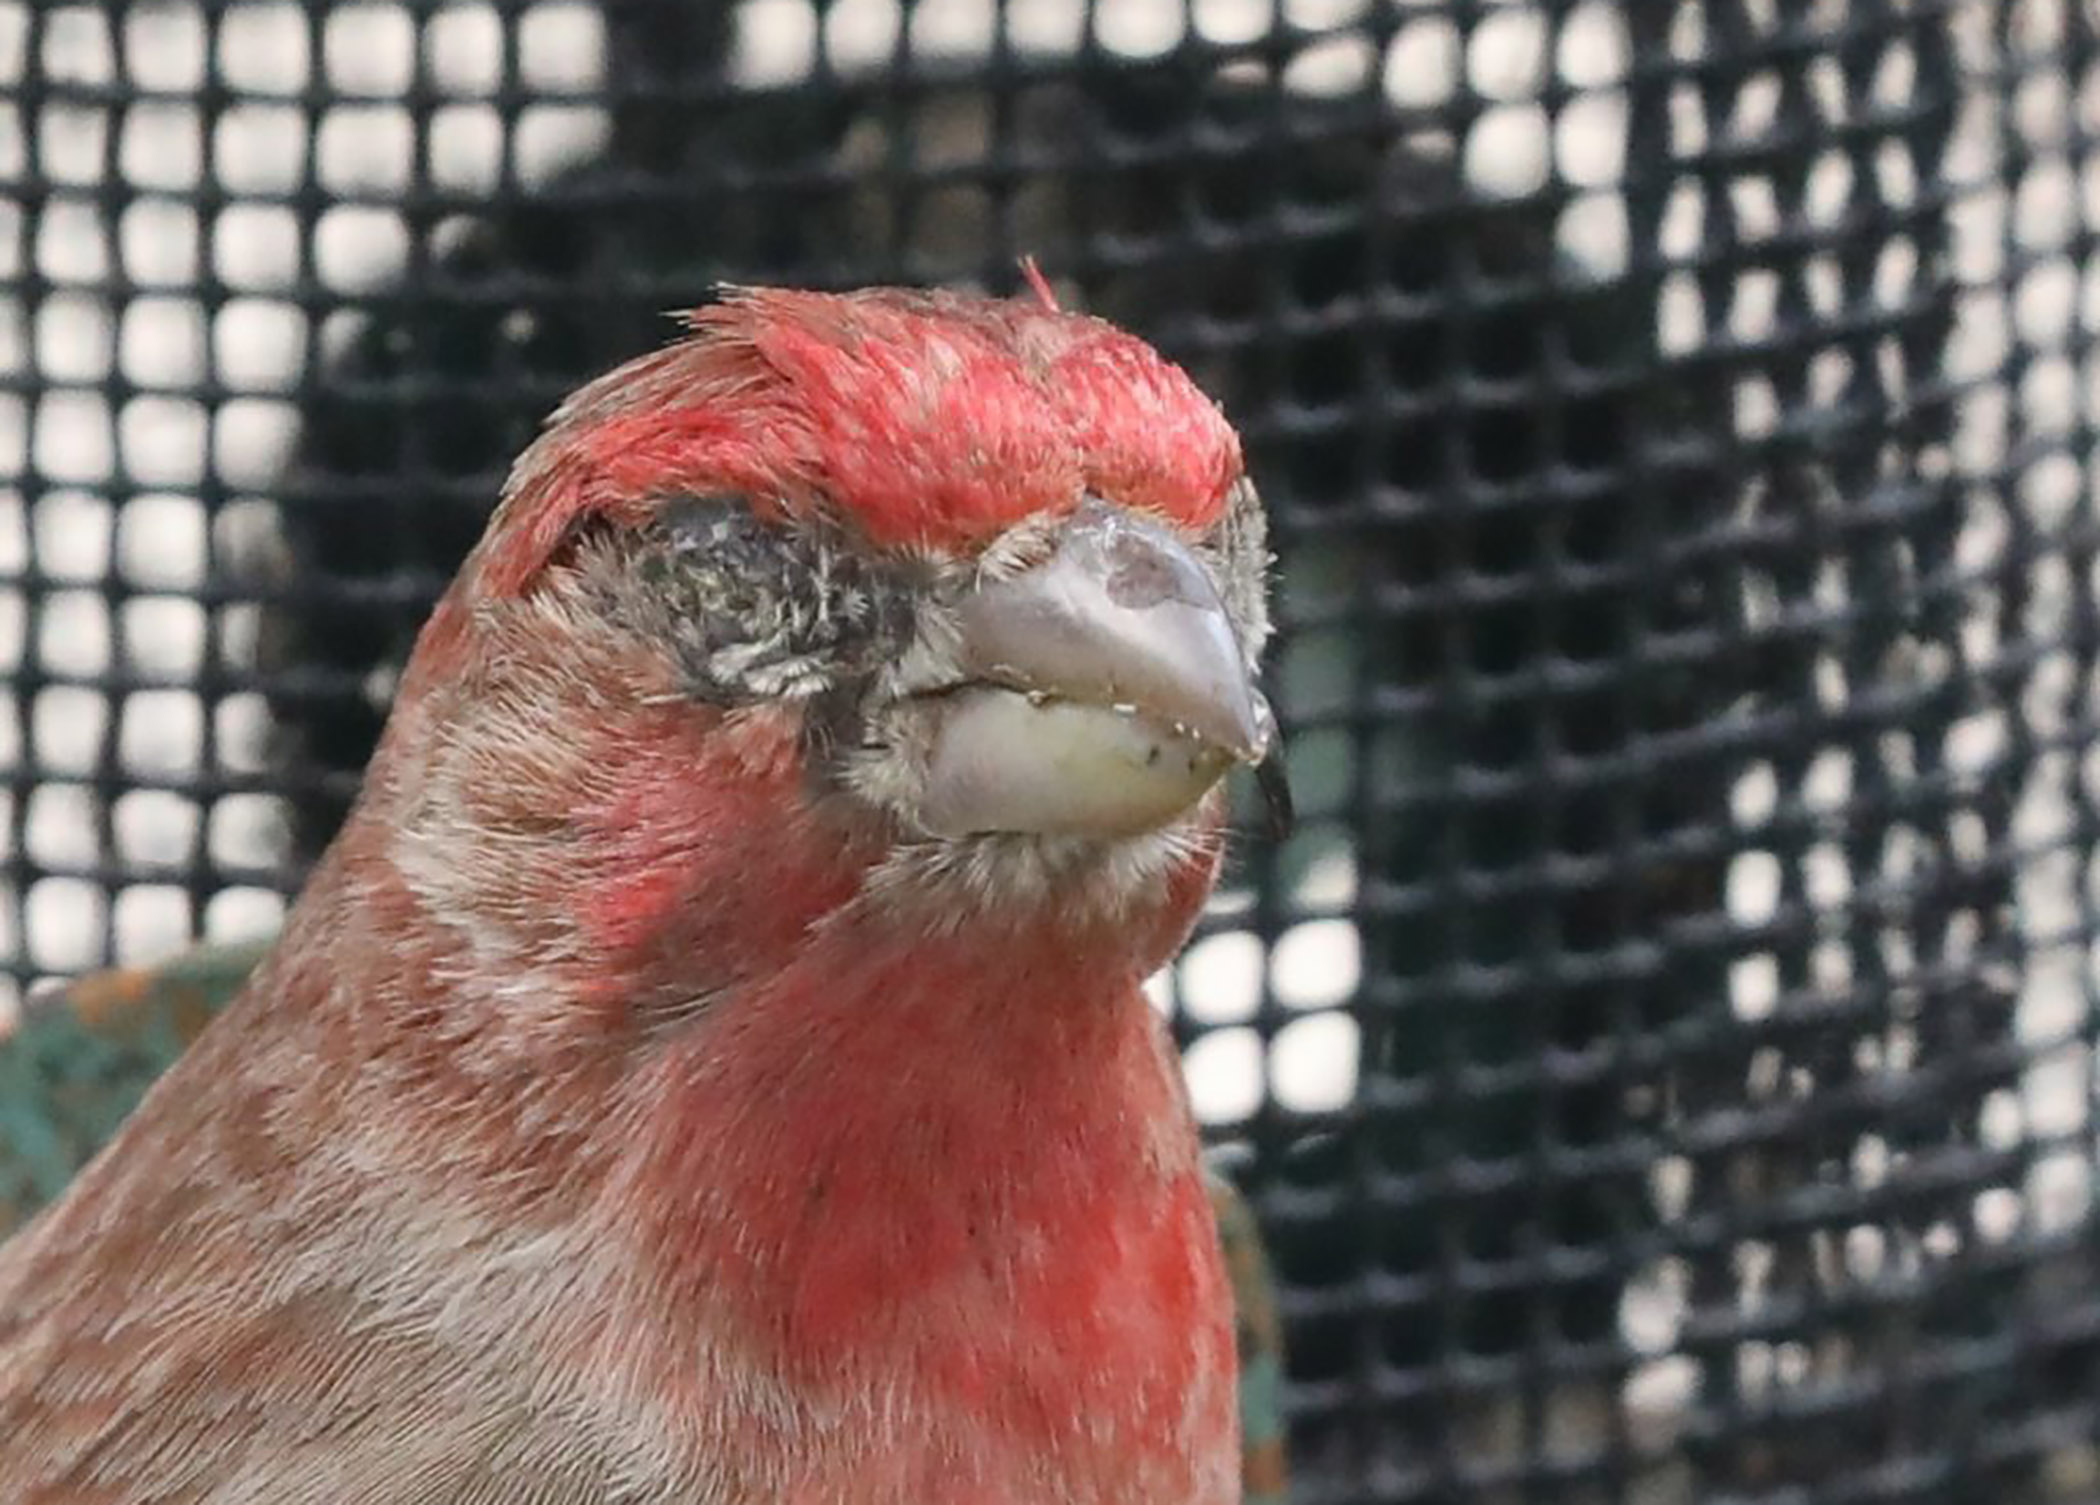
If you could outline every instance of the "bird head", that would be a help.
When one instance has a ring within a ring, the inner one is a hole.
[[[578,861],[619,873],[623,918],[702,878],[811,893],[853,889],[917,895],[950,920],[999,908],[1135,915],[1153,894],[1200,900],[1215,866],[1227,770],[1270,758],[1276,734],[1255,670],[1267,629],[1263,519],[1231,426],[1185,374],[1128,333],[1050,305],[939,293],[741,291],[687,318],[687,337],[580,389],[518,461],[489,530],[418,643],[388,742],[417,741],[413,757],[384,749],[373,782],[412,800],[402,823],[454,843],[463,824],[497,838],[485,868],[531,857],[548,824],[597,830]],[[660,874],[683,844],[685,874],[632,895],[639,868]],[[440,764],[457,747],[451,780],[408,766]]]

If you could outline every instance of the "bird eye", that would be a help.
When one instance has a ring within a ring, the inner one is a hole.
[[[907,640],[913,621],[911,585],[865,548],[817,521],[768,519],[733,493],[678,496],[664,501],[640,535],[639,575],[647,589],[638,609],[677,657],[694,698],[722,705],[815,694],[888,660]]]
[[[750,528],[740,525],[751,522],[749,507],[743,498],[732,493],[676,496],[662,503],[657,510],[651,528],[674,554],[710,554],[736,543],[740,536],[748,535]]]

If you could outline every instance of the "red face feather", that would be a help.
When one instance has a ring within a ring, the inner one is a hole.
[[[1099,902],[1075,902],[1091,868],[1001,893],[977,868],[1032,858],[1020,847],[957,847],[953,881],[918,881],[890,821],[818,774],[812,701],[700,704],[676,655],[608,603],[637,599],[616,546],[580,561],[563,552],[591,519],[636,529],[673,496],[735,494],[792,530],[823,512],[871,548],[965,558],[1020,521],[1067,515],[1090,493],[1196,536],[1218,524],[1241,463],[1233,431],[1187,378],[1129,335],[1050,308],[936,295],[748,292],[691,317],[692,338],[586,387],[520,461],[494,524],[421,640],[358,809],[309,884],[271,961],[58,1208],[0,1255],[0,1474],[44,1500],[202,1497],[236,1476],[262,1497],[299,1497],[323,1466],[338,1498],[493,1498],[491,1480],[533,1478],[552,1500],[762,1499],[828,1505],[1227,1505],[1238,1493],[1229,1305],[1175,1059],[1137,984],[1180,945],[1216,875],[1216,796],[1153,869],[1131,866]]]

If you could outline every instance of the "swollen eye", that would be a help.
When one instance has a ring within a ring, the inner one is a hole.
[[[654,635],[668,642],[684,671],[688,693],[709,704],[732,705],[819,693],[881,665],[902,650],[914,623],[916,588],[884,556],[821,521],[763,517],[734,494],[701,494],[665,499],[643,532],[638,572],[644,591],[636,609],[652,621]]]

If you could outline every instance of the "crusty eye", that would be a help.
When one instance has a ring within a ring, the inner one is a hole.
[[[882,667],[900,653],[912,634],[917,586],[909,565],[872,554],[857,542],[806,521],[790,526],[767,523],[739,496],[707,495],[674,497],[661,505],[651,522],[632,536],[630,574],[637,586],[621,611],[636,627],[671,648],[695,697],[722,705],[813,694]]]

